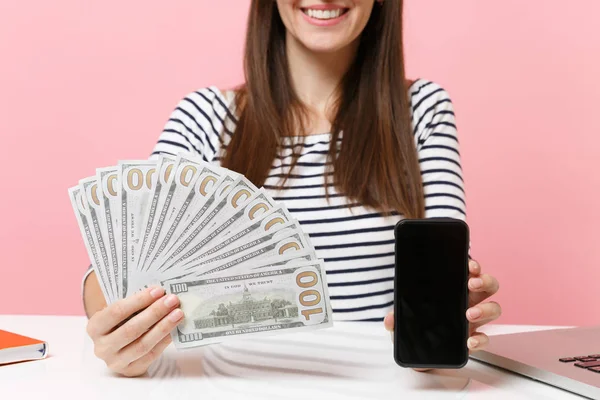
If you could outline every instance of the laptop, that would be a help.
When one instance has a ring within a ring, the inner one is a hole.
[[[586,327],[559,329],[499,335],[492,336],[487,349],[472,354],[470,358],[508,370],[574,393],[594,399],[600,399],[600,326],[595,327]]]

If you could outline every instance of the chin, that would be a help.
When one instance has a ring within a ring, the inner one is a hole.
[[[335,53],[348,46],[348,40],[341,40],[333,38],[322,40],[315,40],[315,38],[309,38],[306,40],[299,39],[304,47],[313,52],[318,53]]]

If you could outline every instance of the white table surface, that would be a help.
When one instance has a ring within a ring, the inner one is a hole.
[[[461,370],[436,370],[424,374],[396,366],[393,360],[393,346],[389,335],[380,323],[336,322],[333,328],[313,332],[249,339],[180,352],[170,346],[165,353],[150,369],[148,376],[137,378],[118,377],[109,372],[102,361],[94,357],[92,343],[85,333],[86,317],[0,315],[0,328],[47,341],[49,345],[48,359],[0,366],[0,399],[155,399],[168,400],[191,398],[195,400],[216,399],[352,399],[582,399],[575,395],[529,379],[491,367],[472,360]],[[545,329],[551,327],[495,325],[484,329],[489,335]]]

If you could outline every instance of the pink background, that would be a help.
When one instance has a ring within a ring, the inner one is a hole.
[[[596,31],[600,5],[597,0],[581,0],[571,3],[541,0],[491,2],[476,0],[407,0],[407,62],[410,76],[435,80],[449,91],[455,104],[462,149],[474,256],[502,282],[498,299],[504,307],[503,323],[588,325],[600,322],[600,247],[598,242],[600,222],[599,126],[597,110],[600,93],[600,36]],[[88,260],[67,195],[67,189],[99,167],[114,164],[118,159],[147,157],[170,112],[182,96],[205,85],[229,86],[242,80],[241,57],[248,2],[237,0],[133,1],[25,0],[0,2],[0,128],[2,152],[0,156],[0,313],[81,314],[80,280]]]

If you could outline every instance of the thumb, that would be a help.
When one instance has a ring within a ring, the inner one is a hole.
[[[389,313],[388,313],[384,320],[384,323],[385,329],[391,332],[394,328],[394,315],[393,311]]]

